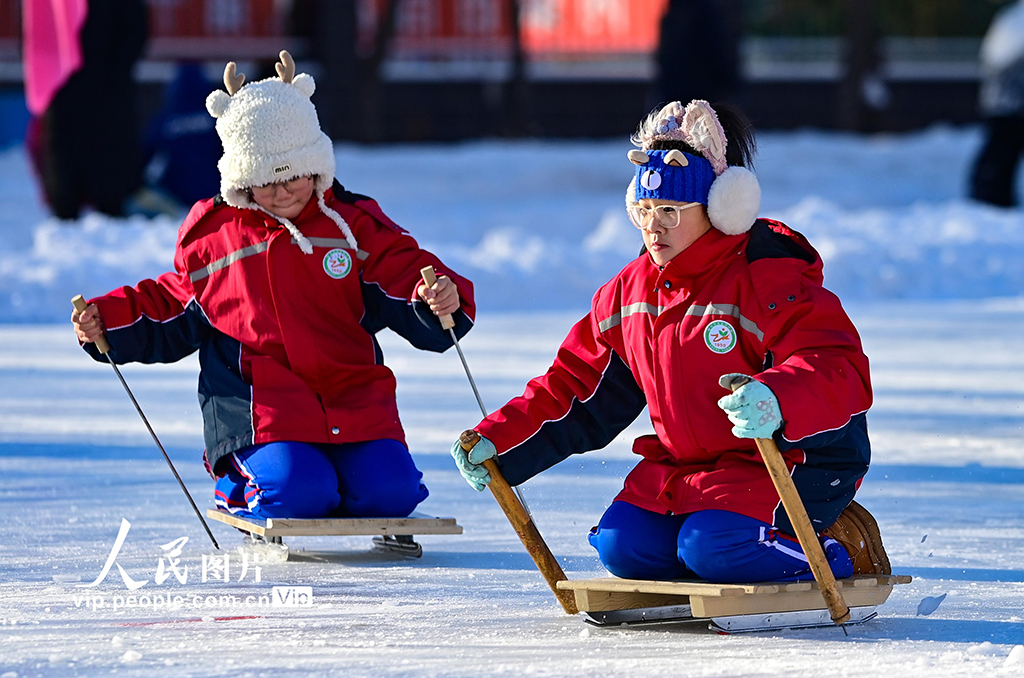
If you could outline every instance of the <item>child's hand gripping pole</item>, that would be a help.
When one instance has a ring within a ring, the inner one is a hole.
[[[836,582],[821,545],[780,451],[772,438],[756,438],[755,442],[768,470],[786,512],[795,531],[799,543],[808,560],[812,572],[826,603],[833,622],[839,626],[850,620],[850,611]],[[719,383],[724,388],[734,391],[750,381],[750,377],[726,375],[721,378]]]
[[[439,317],[442,328],[448,331],[452,339],[464,368],[479,406],[485,418],[487,413],[463,352],[454,329],[455,323],[450,313]],[[420,274],[424,282],[427,286],[432,288],[437,282],[435,272],[432,266],[426,266],[420,270]]]
[[[432,266],[428,266],[421,269],[420,272],[422,278],[427,287],[432,288],[437,282],[436,274]],[[439,316],[440,323],[443,329],[451,331],[457,345],[457,339],[454,334],[454,329],[455,323],[451,314]]]
[[[567,580],[566,576],[530,517],[510,485],[504,478],[494,458],[484,460],[483,465],[490,474],[490,481],[488,487],[551,589],[567,614],[574,615],[578,612],[573,591],[557,589],[557,582]],[[461,434],[459,444],[468,454],[480,439],[479,434],[472,430],[467,430]]]
[[[568,614],[575,615],[578,611],[573,592],[558,590],[556,583],[567,578],[536,527],[517,488],[512,488],[502,475],[494,459],[488,459],[483,464],[490,474],[491,480],[488,486],[511,524],[563,608]],[[450,333],[481,411],[483,418],[488,415],[454,330],[454,322],[451,315],[440,316],[441,326]],[[460,436],[460,445],[468,453],[479,440],[479,435],[470,429]],[[421,268],[420,274],[427,286],[432,287],[437,281],[433,266]]]
[[[94,342],[100,353],[106,357],[132,402],[157,446],[163,455],[167,463],[212,542],[219,551],[219,545],[175,468],[172,462],[123,377],[120,371],[110,355],[110,346],[105,335],[101,335]],[[79,314],[83,313],[88,306],[82,295],[76,295],[72,300],[72,304]]]
[[[454,329],[455,324],[450,313],[448,315],[438,316],[443,329],[447,329],[453,341],[483,417],[487,417],[488,413],[482,399]],[[425,284],[429,287],[433,287],[437,281],[433,266],[426,266],[420,270],[420,274]],[[529,507],[518,487],[514,489],[519,501],[529,516]]]

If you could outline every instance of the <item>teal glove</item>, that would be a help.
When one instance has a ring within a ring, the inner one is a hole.
[[[491,480],[490,474],[482,465],[485,460],[496,457],[497,453],[495,446],[490,440],[481,436],[478,441],[467,455],[458,440],[452,446],[451,453],[460,472],[465,479],[473,488],[479,492],[484,490]]]
[[[734,424],[732,431],[733,435],[739,438],[771,438],[773,433],[784,425],[777,398],[766,385],[742,374],[728,374],[721,377],[721,383],[726,383],[735,378],[751,379],[728,395],[718,400],[718,406],[726,412],[730,421]]]

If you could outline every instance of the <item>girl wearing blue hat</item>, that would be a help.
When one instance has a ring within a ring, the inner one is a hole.
[[[606,569],[619,577],[662,580],[699,578],[722,583],[811,579],[811,571],[755,444],[755,438],[773,438],[781,450],[836,577],[890,571],[877,526],[870,514],[852,500],[868,467],[870,451],[865,414],[872,401],[868,362],[856,330],[836,297],[822,286],[822,259],[804,237],[777,221],[758,218],[760,187],[749,167],[756,147],[749,123],[736,111],[695,100],[685,106],[675,101],[642,121],[628,156],[636,171],[626,195],[626,211],[643,236],[644,250],[595,294],[590,313],[572,328],[546,374],[529,382],[526,391],[475,426],[482,440],[467,454],[457,442],[451,451],[466,480],[479,491],[491,480],[482,462],[494,455],[505,478],[514,486],[576,453],[605,447],[647,407],[655,434],[636,438],[632,450],[641,458],[589,537]],[[728,395],[718,383],[723,376],[746,375],[752,380]]]

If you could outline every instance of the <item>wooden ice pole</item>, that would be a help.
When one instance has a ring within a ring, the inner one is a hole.
[[[490,474],[491,480],[488,487],[533,560],[566,613],[573,615],[578,613],[574,592],[557,588],[557,582],[567,580],[566,575],[549,549],[537,528],[510,485],[503,476],[494,458],[484,461],[483,465]],[[468,430],[461,434],[459,443],[467,455],[481,437],[476,431]]]
[[[799,543],[808,560],[812,572],[827,605],[833,622],[838,625],[850,620],[850,611],[837,584],[817,535],[813,527],[781,453],[773,440],[769,438],[756,438],[755,442],[796,534]],[[752,380],[748,377],[729,379],[723,376],[719,385],[733,391]]]

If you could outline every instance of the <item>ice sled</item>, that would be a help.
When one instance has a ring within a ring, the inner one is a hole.
[[[599,626],[613,626],[641,624],[690,623],[706,624],[713,630],[725,633],[764,631],[834,625],[825,601],[815,581],[748,584],[717,584],[695,581],[654,581],[605,578],[601,579],[559,581],[558,589],[573,591],[577,606],[589,623]],[[912,577],[904,575],[860,575],[837,581],[851,613],[849,624],[861,623],[876,617],[875,608],[887,600],[894,585],[911,583]]]
[[[373,535],[375,549],[417,558],[422,555],[422,546],[413,540],[413,535],[436,534],[461,534],[463,529],[454,518],[432,516],[416,512],[405,518],[329,518],[307,519],[275,518],[261,519],[249,516],[234,515],[220,508],[207,510],[207,517],[234,527],[248,534],[254,544],[266,544],[278,551],[277,560],[287,560],[287,549],[283,544],[283,537],[304,536],[336,536]]]

